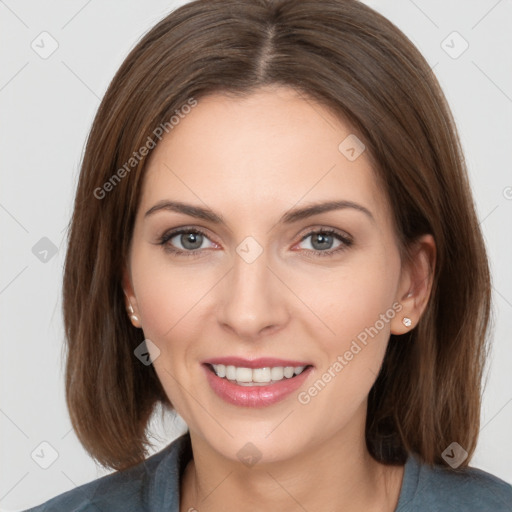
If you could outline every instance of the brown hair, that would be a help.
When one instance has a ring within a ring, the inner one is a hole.
[[[442,463],[441,452],[455,440],[470,454],[462,466],[467,465],[475,448],[479,429],[481,384],[485,360],[490,302],[490,280],[484,244],[475,212],[458,135],[446,100],[430,67],[408,38],[388,20],[356,0],[197,0],[178,8],[149,31],[128,55],[108,88],[93,123],[83,159],[70,230],[63,284],[63,309],[67,346],[66,398],[73,427],[86,451],[104,467],[122,470],[143,461],[148,452],[147,424],[158,403],[173,410],[152,366],[144,366],[133,352],[143,340],[140,330],[130,325],[121,284],[147,159],[136,151],[155,138],[156,130],[186,103],[216,92],[245,96],[266,85],[289,85],[305,97],[317,101],[348,121],[363,141],[388,195],[401,243],[406,249],[421,234],[432,233],[438,249],[430,301],[416,328],[401,337],[391,335],[381,371],[369,395],[366,435],[368,449],[374,458],[386,464],[403,463],[408,452],[415,452],[427,463]]]

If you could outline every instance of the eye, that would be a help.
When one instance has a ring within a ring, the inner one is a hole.
[[[164,247],[165,251],[178,256],[198,256],[205,249],[219,247],[216,243],[210,241],[206,234],[202,231],[196,228],[190,228],[184,227],[164,233],[158,240],[158,244]],[[305,250],[315,256],[329,256],[347,249],[353,244],[352,238],[348,235],[333,229],[321,229],[310,232],[303,236],[300,243],[312,238]],[[209,242],[211,244],[204,246],[205,242]]]
[[[165,233],[160,238],[158,243],[164,247],[166,251],[178,255],[192,256],[196,255],[206,248],[215,246],[215,244],[203,246],[204,242],[209,241],[205,233],[200,230],[193,228],[181,228]]]
[[[306,248],[307,252],[312,252],[312,255],[317,256],[328,256],[341,251],[345,250],[353,244],[352,239],[346,234],[344,234],[333,229],[320,229],[322,230],[313,231],[304,236],[301,240],[302,243],[311,237],[311,240]]]

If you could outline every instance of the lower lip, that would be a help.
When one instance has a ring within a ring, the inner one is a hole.
[[[211,387],[216,394],[228,403],[239,406],[256,408],[268,406],[276,403],[282,400],[299,388],[308,376],[313,367],[308,367],[300,374],[292,378],[286,378],[273,384],[253,386],[241,386],[226,379],[218,377],[207,365],[203,365],[207,379]]]

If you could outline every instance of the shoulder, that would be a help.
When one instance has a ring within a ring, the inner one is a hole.
[[[401,512],[412,510],[429,510],[443,512],[453,511],[462,512],[479,512],[483,511],[504,512],[512,512],[512,486],[498,477],[477,468],[471,467],[453,469],[438,465],[431,466],[421,462],[417,456],[411,454],[406,464],[400,499],[396,511]]]
[[[181,469],[191,455],[190,448],[190,438],[187,432],[175,440],[162,450],[151,456],[142,463],[123,471],[117,471],[72,489],[24,512],[91,512],[101,510],[112,512],[128,512],[150,509],[159,510],[159,504],[167,503],[167,508],[175,503],[179,504],[179,481]]]

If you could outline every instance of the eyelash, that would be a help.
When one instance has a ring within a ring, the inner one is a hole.
[[[197,257],[203,249],[198,249],[185,251],[180,249],[176,249],[168,244],[168,241],[174,237],[181,234],[197,234],[208,238],[204,232],[195,228],[186,228],[186,227],[164,233],[159,239],[157,243],[163,247],[165,251],[169,252],[176,256]],[[311,252],[314,257],[326,257],[345,250],[352,246],[353,240],[348,236],[334,229],[329,228],[327,229],[320,229],[315,231],[311,231],[302,237],[300,241],[301,243],[310,236],[317,234],[325,234],[333,236],[343,243],[337,248],[324,251],[306,249],[307,252]]]

